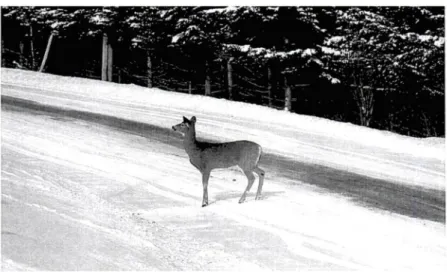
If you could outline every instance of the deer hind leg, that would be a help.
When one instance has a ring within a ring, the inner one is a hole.
[[[210,171],[204,171],[203,173],[202,171],[202,176],[203,190],[203,194],[202,207],[204,207],[208,205],[208,189],[207,191],[209,177],[210,175]]]
[[[259,200],[262,192],[262,188],[264,180],[265,172],[265,171],[258,167],[256,167],[253,171],[258,174],[259,178],[259,182],[256,196],[255,200]]]
[[[243,203],[245,200],[247,192],[250,190],[255,180],[255,177],[252,170],[244,170],[244,174],[247,176],[248,182],[247,186],[239,201],[239,203]]]

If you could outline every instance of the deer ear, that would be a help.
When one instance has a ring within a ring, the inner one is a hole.
[[[183,118],[183,122],[186,123],[190,123],[190,119],[189,121],[184,115]]]
[[[196,117],[194,116],[191,118],[191,122],[194,123],[196,122]]]

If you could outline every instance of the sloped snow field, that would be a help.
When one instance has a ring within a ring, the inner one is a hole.
[[[66,77],[2,68],[1,154],[2,236],[2,270],[250,270],[377,271],[443,271],[447,268],[445,220],[445,143],[443,138],[419,139],[309,116],[303,116],[243,103],[84,79]],[[197,133],[199,138],[211,141],[252,140],[262,145],[264,152],[260,165],[266,172],[262,200],[254,201],[257,181],[244,204],[237,203],[246,185],[246,177],[236,168],[212,171],[209,187],[210,206],[201,209],[202,186],[200,173],[191,165],[182,145],[181,137],[169,128],[181,122],[183,116],[197,116]]]

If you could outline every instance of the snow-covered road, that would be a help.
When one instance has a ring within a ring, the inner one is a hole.
[[[184,101],[170,102],[164,107],[153,100],[132,100],[130,94],[118,94],[129,97],[116,99],[117,90],[99,99],[91,90],[118,89],[117,85],[79,79],[72,83],[66,78],[2,69],[2,268],[12,270],[34,269],[55,270],[234,270],[238,269],[319,270],[420,270],[441,271],[447,267],[445,236],[445,201],[443,143],[436,139],[427,144],[405,137],[389,136],[389,146],[372,146],[370,142],[325,134],[317,129],[312,131],[267,120],[265,124],[252,123],[248,118],[239,117],[231,107],[209,115],[199,108],[184,108],[171,106]],[[200,174],[189,164],[187,156],[181,147],[180,137],[167,128],[180,121],[183,114],[198,116],[198,135],[212,140],[247,139],[259,141],[267,152],[260,163],[267,173],[262,201],[254,201],[254,193],[250,193],[245,204],[236,203],[246,184],[246,178],[235,169],[214,171],[210,181],[210,206],[201,209],[201,189]],[[398,148],[401,142],[412,149],[405,152]],[[61,88],[44,87],[50,82]]]

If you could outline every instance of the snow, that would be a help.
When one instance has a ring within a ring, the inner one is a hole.
[[[91,22],[98,25],[104,25],[108,23],[109,21],[110,20],[102,15],[104,14],[97,14],[93,15],[90,19],[90,23]]]
[[[322,52],[326,54],[330,54],[336,56],[340,56],[342,53],[342,51],[329,47],[325,46],[321,46]]]
[[[445,43],[445,38],[443,37],[438,37],[438,38],[434,43],[435,46],[439,47],[443,47]]]
[[[327,46],[328,45],[337,44],[341,42],[346,40],[346,37],[344,36],[334,36],[330,38],[325,42]]]
[[[172,37],[171,43],[177,43],[179,39],[183,37],[184,35],[184,33],[180,33],[176,34],[176,35]]]
[[[55,23],[51,24],[51,28],[55,29],[59,27],[60,26],[64,25],[66,23],[62,22],[53,22]]]
[[[321,60],[316,58],[312,58],[311,61],[317,64],[322,67],[324,66],[324,64]]]
[[[306,57],[313,56],[315,53],[316,55],[316,50],[314,49],[310,49],[308,48],[302,51],[302,57]]]
[[[229,7],[222,8],[208,9],[207,9],[202,12],[207,13],[225,13],[237,11],[238,8],[233,6],[229,6]]]
[[[322,74],[322,78],[323,77],[330,81],[332,85],[333,84],[339,84],[341,81],[337,78],[331,76],[330,74],[323,72]]]
[[[249,45],[226,44],[225,44],[224,46],[228,48],[233,48],[239,50],[240,52],[247,53],[252,56],[258,56],[262,54],[263,54],[265,58],[286,58],[295,55],[299,55],[303,58],[307,58],[311,57],[316,54],[316,50],[311,48],[304,49],[297,49],[285,52],[286,51],[278,51],[265,48],[261,47],[252,47]]]
[[[136,23],[134,22],[130,24],[130,27],[133,28],[137,29],[141,27],[141,24],[140,23]],[[133,39],[135,39],[134,37]]]
[[[138,38],[133,38],[132,41],[133,44],[137,44],[142,42],[142,39]]]
[[[434,38],[430,35],[418,35],[418,39],[421,41],[425,42],[430,40]]]
[[[310,116],[299,115],[255,105],[126,85],[2,68],[2,270],[240,270],[334,270],[443,271],[447,264],[445,238],[445,144],[442,138],[419,139]],[[209,187],[210,206],[201,209],[201,190],[200,174],[189,163],[180,138],[170,128],[181,121],[183,116],[197,116],[198,137],[216,141],[243,139],[256,141],[262,145],[265,153],[260,163],[267,173],[261,201],[254,201],[254,191],[249,194],[245,204],[236,203],[246,185],[246,178],[235,169],[213,171]],[[20,106],[18,98],[64,109],[45,112]]]
[[[423,35],[412,32],[408,32],[410,33],[400,34],[399,37],[405,40],[411,39],[413,40],[414,39],[423,42],[431,42],[437,47],[443,47],[445,43],[445,38],[443,37],[432,35]]]
[[[244,45],[240,46],[236,45],[230,45],[230,47],[235,47],[242,52],[248,52],[250,50],[251,46],[249,45]]]

